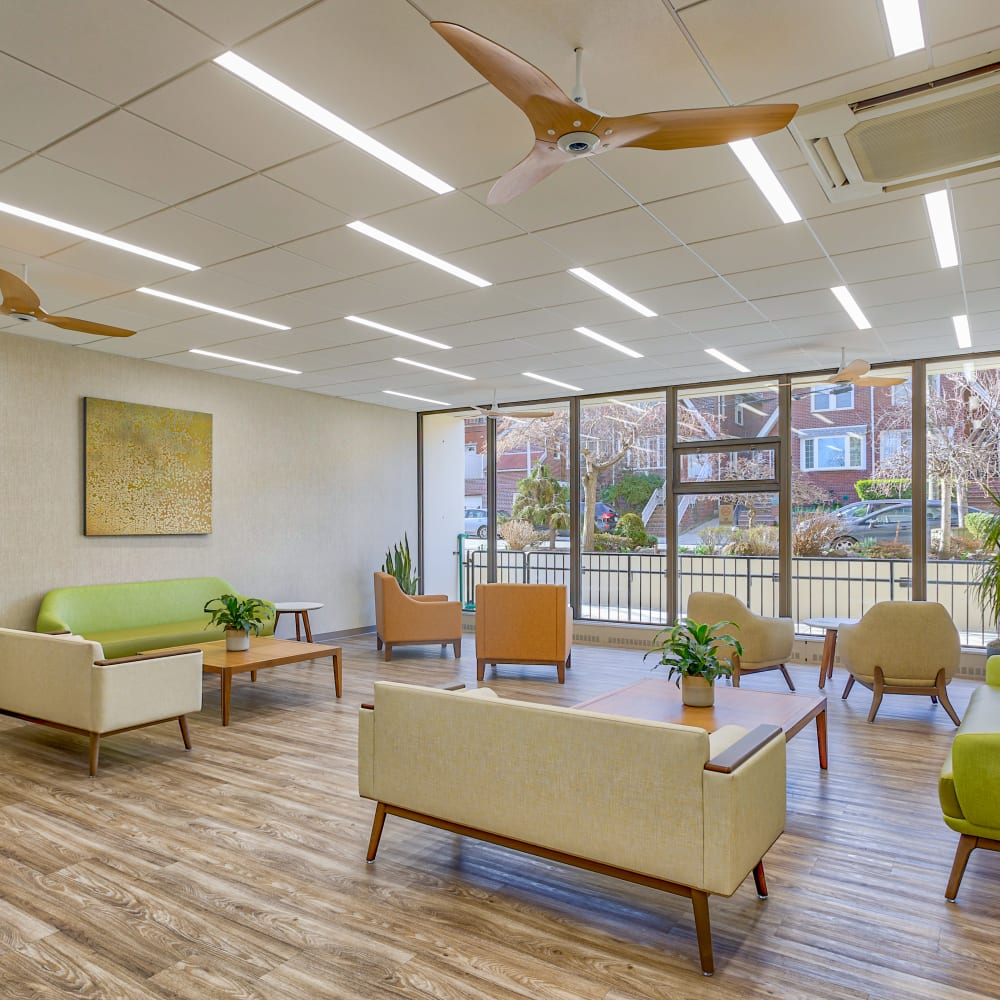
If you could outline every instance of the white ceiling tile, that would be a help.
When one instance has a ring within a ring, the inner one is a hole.
[[[377,241],[344,226],[288,242],[284,249],[320,263],[348,276],[367,274],[400,266],[402,257],[399,252]]]
[[[17,255],[21,255],[25,258],[34,257],[42,257],[79,242],[79,238],[33,223],[0,212],[0,246]]]
[[[212,269],[204,269],[194,272],[184,272],[158,282],[153,287],[157,290],[224,308],[256,314],[252,304],[267,297],[267,292],[258,285]],[[169,303],[176,316],[204,312],[196,308],[178,303]],[[278,318],[268,315],[261,317],[281,323]]]
[[[295,240],[342,224],[348,220],[340,213],[263,176],[249,177],[187,202],[184,206],[185,210],[273,245]]]
[[[929,224],[922,198],[912,197],[904,200],[887,203],[870,203],[861,207],[845,209],[838,213],[813,220],[812,225],[826,250],[832,255],[874,247],[905,243],[928,237]]]
[[[652,202],[688,193],[692,191],[716,187],[743,180],[745,175],[741,164],[728,148],[708,147],[665,151],[658,151],[635,148],[622,148],[603,155],[595,165],[605,171],[634,197],[642,202]]]
[[[836,316],[836,320],[845,330],[857,329],[829,290],[818,290],[807,292],[755,300],[754,304],[768,319],[775,320],[830,314]]]
[[[158,0],[159,4],[206,34],[226,44],[232,44],[253,34],[272,23],[308,5],[311,0],[212,0],[211,4],[200,0]]]
[[[926,239],[834,255],[834,262],[848,284],[854,284],[866,281],[928,271],[938,265],[932,240]]]
[[[798,222],[710,240],[702,241],[692,245],[692,250],[718,271],[727,274],[792,263],[822,257],[823,250],[805,222]]]
[[[75,244],[51,254],[48,259],[65,266],[99,274],[119,284],[134,288],[143,285],[151,285],[178,274],[178,268],[94,242],[76,242]]]
[[[961,256],[963,264],[967,265],[995,261],[1000,259],[1000,225],[993,225],[969,230],[962,233],[960,238]]]
[[[21,60],[112,103],[120,104],[219,52],[219,46],[152,3],[129,0],[91,0],[87,4],[66,3],[61,0],[32,0],[29,15],[4,17],[2,48]]]
[[[963,233],[982,227],[1000,225],[1000,180],[991,180],[985,182],[967,185],[953,189],[952,195],[956,220],[961,238]]]
[[[489,275],[493,283],[505,283],[533,276],[564,272],[574,264],[570,258],[533,236],[523,235],[478,246],[449,254],[450,261],[476,274]]]
[[[957,268],[942,269],[937,268],[918,274],[912,274],[859,283],[852,286],[852,293],[863,310],[873,306],[912,302],[937,296],[952,295],[962,295],[962,280]]]
[[[740,296],[720,278],[713,277],[707,279],[656,289],[650,289],[643,292],[641,302],[661,314],[670,314],[740,301]]]
[[[726,305],[671,313],[670,319],[683,329],[691,332],[714,331],[729,328],[743,328],[749,325],[758,325],[762,319],[760,313],[744,302],[736,302]]]
[[[339,280],[346,276],[316,262],[282,249],[271,248],[261,250],[231,259],[214,267],[212,271],[232,276],[256,285],[262,295],[283,294]]]
[[[431,267],[421,262],[414,262],[367,275],[364,279],[385,296],[385,307],[408,301],[413,302],[460,293],[469,287],[467,283],[439,269]]]
[[[508,293],[523,302],[540,307],[547,307],[577,302],[589,302],[601,299],[611,300],[597,292],[593,287],[571,275],[566,270],[510,282],[503,286]],[[628,307],[615,302],[615,316]]]
[[[129,105],[129,112],[250,168],[260,170],[292,157],[310,152],[337,140],[336,136],[262,93],[220,67],[210,62],[166,84]]]
[[[647,206],[680,241],[690,244],[725,236],[773,227],[777,220],[773,211],[752,181],[746,180],[740,182],[659,201]]]
[[[825,257],[736,273],[728,275],[728,279],[737,290],[750,299],[763,298],[778,295],[831,287],[840,284],[840,278],[835,269]]]
[[[0,322],[3,323],[2,329],[5,334],[29,337],[67,345],[82,345],[95,339],[88,335],[74,331],[64,330],[54,326],[40,323],[6,322],[6,316]]]
[[[535,232],[537,238],[561,251],[573,261],[573,266],[586,266],[627,257],[637,257],[644,253],[661,251],[676,246],[677,241],[648,214],[637,206],[604,215]]]

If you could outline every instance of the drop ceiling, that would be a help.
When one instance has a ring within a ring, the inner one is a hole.
[[[575,79],[574,47],[583,46],[589,101],[609,114],[749,103],[825,104],[863,90],[884,92],[952,65],[995,61],[1000,44],[1000,7],[992,0],[942,0],[923,0],[926,48],[893,59],[877,0],[817,4],[791,0],[615,0],[420,0],[317,0],[95,0],[86,4],[33,0],[7,9],[0,41],[0,200],[200,265],[192,273],[0,214],[0,267],[27,277],[47,310],[138,330],[128,339],[96,338],[43,325],[2,321],[6,333],[403,409],[428,408],[383,389],[460,404],[536,399],[540,385],[521,374],[528,370],[596,392],[720,379],[734,374],[703,351],[717,346],[758,374],[836,368],[842,348],[875,364],[955,352],[952,314],[968,314],[975,351],[1000,350],[1000,169],[950,178],[962,264],[938,269],[920,186],[843,204],[827,198],[791,127],[757,141],[804,219],[783,226],[727,146],[670,152],[624,149],[569,164],[507,205],[487,206],[491,183],[527,153],[532,137],[527,121],[428,27],[428,20],[455,20],[520,54],[569,91]],[[236,79],[211,60],[231,49],[457,188],[438,196]],[[359,219],[491,281],[479,289],[346,228]],[[143,285],[290,326],[282,333],[139,293]],[[658,312],[649,320],[566,273],[581,265]],[[847,284],[874,327],[859,332],[828,289]],[[448,344],[444,352],[344,319],[351,314]],[[302,371],[287,375],[188,353],[192,347]],[[632,360],[572,331],[581,324],[646,355]],[[477,381],[460,381],[393,361],[400,356],[465,373]]]

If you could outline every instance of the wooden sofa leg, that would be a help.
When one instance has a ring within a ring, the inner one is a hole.
[[[98,769],[99,751],[99,742],[100,738],[99,734],[91,733],[89,747],[89,777],[95,777]]]
[[[386,812],[384,804],[380,802],[377,805],[366,858],[367,863],[372,864],[375,859],[380,839],[384,826],[386,816]]]
[[[953,902],[957,896],[962,879],[971,853],[979,844],[978,838],[971,835],[962,834],[956,849],[954,860],[945,894],[946,899]]]
[[[764,868],[762,859],[753,870],[755,885],[758,897],[762,899],[766,899],[768,895]]]
[[[484,681],[486,663],[485,659],[477,659],[477,681]]]
[[[956,726],[960,726],[960,720],[948,697],[946,687],[946,682],[943,669],[938,672],[935,683],[936,689],[936,695],[938,700]]]
[[[186,717],[182,715],[178,717],[178,721],[180,730],[186,751],[190,751],[192,747]]]
[[[884,674],[882,668],[876,665],[874,669],[873,694],[873,698],[867,722],[871,723],[874,721],[882,700],[884,692]]]
[[[691,889],[691,896],[694,914],[695,926],[703,974],[708,977],[714,974],[714,965],[708,897],[707,893],[701,890]]]
[[[789,688],[793,692],[796,690],[793,682],[784,664],[780,664],[779,668]]]
[[[385,641],[384,646],[384,658],[386,662],[390,662],[392,658],[392,644]]]
[[[556,664],[558,683],[563,684],[565,683],[565,662],[560,662]]]
[[[453,642],[454,657],[458,660],[461,656],[462,642],[461,638],[459,638]]]

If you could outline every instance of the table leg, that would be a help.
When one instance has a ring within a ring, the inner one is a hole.
[[[837,636],[837,629],[827,629],[825,635],[819,678],[819,686],[821,689],[825,688],[826,679],[833,676],[833,666]]]
[[[309,643],[313,643],[308,610],[304,610],[302,614],[307,640]]]
[[[295,615],[296,637],[296,641],[301,641],[301,613],[296,611]]]
[[[332,655],[336,697],[339,698],[342,696],[342,675],[341,652],[338,648]]]
[[[826,770],[828,766],[827,741],[827,720],[826,707],[816,716],[816,726],[818,745],[819,762],[821,769]]]
[[[231,690],[232,682],[232,670],[227,668],[222,670],[221,675],[222,725],[227,727],[230,723]]]
[[[277,638],[278,625],[282,612],[277,610],[276,609],[275,615],[273,635]]]

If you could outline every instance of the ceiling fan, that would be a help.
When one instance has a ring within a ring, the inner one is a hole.
[[[783,104],[659,111],[614,118],[588,108],[581,78],[582,49],[577,47],[577,84],[571,100],[546,74],[510,50],[462,26],[444,21],[431,21],[431,26],[474,68],[527,115],[536,140],[529,154],[495,183],[486,198],[489,204],[505,203],[518,196],[574,158],[590,156],[627,146],[661,150],[679,149],[722,144],[775,131],[787,125],[799,107],[795,104]]]
[[[48,314],[40,306],[39,296],[22,279],[7,271],[0,269],[0,291],[2,295],[0,306],[0,313],[23,322],[39,321],[64,329],[100,336],[119,337],[130,337],[137,331],[96,323],[78,318]]]
[[[499,419],[504,418],[523,419],[547,418],[554,415],[554,411],[537,411],[500,409],[497,403],[496,392],[494,392],[493,401],[490,407],[485,408],[469,404],[469,408],[473,410],[479,415],[491,419]]]
[[[858,359],[845,364],[846,350],[842,348],[841,366],[837,373],[824,381],[838,385],[852,385],[866,387],[879,387],[899,385],[906,382],[906,377],[892,376],[868,375],[871,368],[870,362]]]

